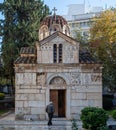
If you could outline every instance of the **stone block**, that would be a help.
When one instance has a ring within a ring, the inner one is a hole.
[[[23,105],[23,101],[15,101],[15,107],[25,107]]]
[[[44,114],[40,114],[39,117],[40,120],[45,120],[46,119],[46,115]]]
[[[36,73],[24,73],[23,80],[25,85],[36,85]]]
[[[29,94],[16,94],[15,99],[16,100],[29,100]]]
[[[23,106],[25,107],[29,107],[29,101],[24,101]]]
[[[97,85],[95,86],[87,86],[86,88],[86,92],[102,92],[102,86]]]
[[[40,93],[43,94],[47,91],[44,90],[40,90]]]
[[[85,107],[71,107],[71,113],[76,113],[81,114],[81,110]]]
[[[88,86],[75,86],[75,90],[73,91],[78,92],[102,92],[102,86],[97,85],[93,86],[92,86],[86,85]],[[72,91],[72,90],[71,89],[71,91]]]
[[[71,99],[75,99],[73,100],[80,99],[87,99],[86,93],[73,93],[75,92],[71,93]]]
[[[98,92],[94,93],[96,92],[90,92],[92,93],[87,93],[87,99],[101,99],[102,101],[102,93],[100,92],[96,93]]]
[[[40,107],[38,108],[31,108],[31,114],[45,114],[46,112],[45,111],[45,107]]]
[[[44,101],[45,101],[45,94],[41,93],[43,94],[36,94],[35,96],[35,100]]]
[[[99,107],[102,108],[102,100],[95,100],[95,107]]]
[[[86,86],[75,86],[75,92],[82,93],[86,92],[86,88],[87,90]]]
[[[29,121],[35,121],[39,120],[38,115],[31,114],[29,115],[24,115],[23,119],[24,117],[24,120]]]
[[[29,94],[29,100],[32,101],[45,101],[45,94],[35,93],[37,94]]]
[[[23,120],[24,114],[20,112],[20,113],[15,114],[15,120]]]
[[[71,114],[72,119],[80,120],[80,114],[74,113],[75,114]]]
[[[97,99],[89,99],[88,102],[88,106],[95,107],[100,107],[101,109],[102,105],[102,98],[101,100]]]
[[[87,106],[88,102],[87,104],[87,100],[71,100],[71,107],[74,107],[72,106],[76,107],[80,106],[79,107]]]
[[[24,84],[24,79],[23,81],[24,76],[23,73],[16,73],[15,76],[15,81],[16,85],[19,85]]]
[[[88,106],[93,107],[95,107],[95,100],[93,99],[88,99]]]
[[[30,114],[31,113],[30,108],[26,107],[25,108],[23,107],[16,107],[15,110],[15,114],[20,114],[21,113],[26,114]]]
[[[29,94],[33,93],[34,94],[39,93],[39,89],[18,89],[17,88],[16,93],[25,94]]]
[[[29,107],[45,107],[45,102],[41,101],[29,101]]]

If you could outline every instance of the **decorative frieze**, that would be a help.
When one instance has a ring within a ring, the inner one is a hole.
[[[16,85],[26,85],[24,86],[29,85],[36,85],[36,73],[16,73],[15,78],[16,76]]]
[[[45,85],[45,81],[46,77],[45,73],[41,72],[42,73],[37,73],[37,84],[38,86],[42,86]]]
[[[82,84],[81,83],[81,77],[80,73],[71,73],[71,84],[74,86]]]
[[[99,74],[94,74],[94,72],[91,76],[91,80],[93,83],[97,83],[100,82],[101,84],[102,80],[102,75],[98,73]]]
[[[86,84],[90,84],[91,80],[90,79],[90,74],[86,73],[84,76],[86,77],[84,77],[85,81],[84,84],[88,85]]]

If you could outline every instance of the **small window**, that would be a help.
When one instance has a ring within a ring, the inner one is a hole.
[[[57,44],[54,44],[53,47],[53,63],[62,63],[62,44],[58,44],[60,45],[58,47]]]
[[[57,31],[56,27],[55,29],[54,27],[54,31]]]
[[[65,30],[65,34],[67,35],[67,30]]]
[[[62,44],[59,44],[59,63],[62,63]]]
[[[45,30],[43,30],[43,40],[45,37]]]
[[[53,62],[56,63],[57,61],[57,45],[55,43],[53,46]]]

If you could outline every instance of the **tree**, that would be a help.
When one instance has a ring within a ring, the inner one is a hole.
[[[108,116],[105,110],[101,108],[91,107],[86,107],[81,110],[81,114],[80,118],[81,118],[83,124],[83,128],[85,128],[89,130],[101,130],[101,128],[106,127],[106,122],[108,118]]]
[[[79,24],[77,22],[75,26],[75,30],[72,31],[70,32],[73,34],[72,37],[79,42],[80,42],[80,45],[81,47],[88,48],[88,43],[89,43],[89,35],[88,35],[88,32],[83,32],[82,28],[81,27],[79,27]],[[70,26],[72,26],[70,22]],[[74,26],[74,25],[73,26]]]
[[[5,72],[6,75],[8,75],[8,78],[11,78],[11,84],[13,84],[14,71],[13,67],[14,61],[17,57],[19,53],[20,48],[23,46],[33,46],[35,41],[38,40],[38,31],[40,23],[40,22],[44,17],[50,13],[49,11],[49,7],[46,5],[44,5],[44,2],[40,0],[3,0],[5,1],[1,4],[0,5],[0,10],[3,14],[4,15],[4,19],[1,19],[0,22],[0,27],[1,31],[0,32],[0,36],[2,36],[2,56],[4,64]]]
[[[96,58],[97,58],[102,61],[103,65],[103,86],[108,87],[112,90],[112,91],[116,89],[116,56],[116,23],[116,10],[114,9],[110,9],[112,10],[107,10],[101,13],[100,16],[94,18],[94,23],[91,28],[90,30],[90,34],[91,38],[90,39],[91,43],[92,43],[90,47],[91,47],[92,52]]]

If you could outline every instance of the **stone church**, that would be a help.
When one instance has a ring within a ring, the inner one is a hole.
[[[44,120],[48,117],[45,111],[46,105],[50,102],[48,101],[53,101],[55,108],[54,118],[60,118],[73,119],[71,118],[79,119],[80,114],[82,109],[87,106],[102,107],[102,65],[98,62],[87,52],[80,49],[79,42],[70,37],[70,30],[66,20],[61,16],[54,14],[45,18],[44,18],[39,29],[38,34],[38,38],[39,40],[35,43],[35,47],[22,47],[20,51],[20,55],[15,62],[15,90],[16,88],[15,97],[15,115],[16,119],[26,120],[27,118],[31,118],[34,120]]]

